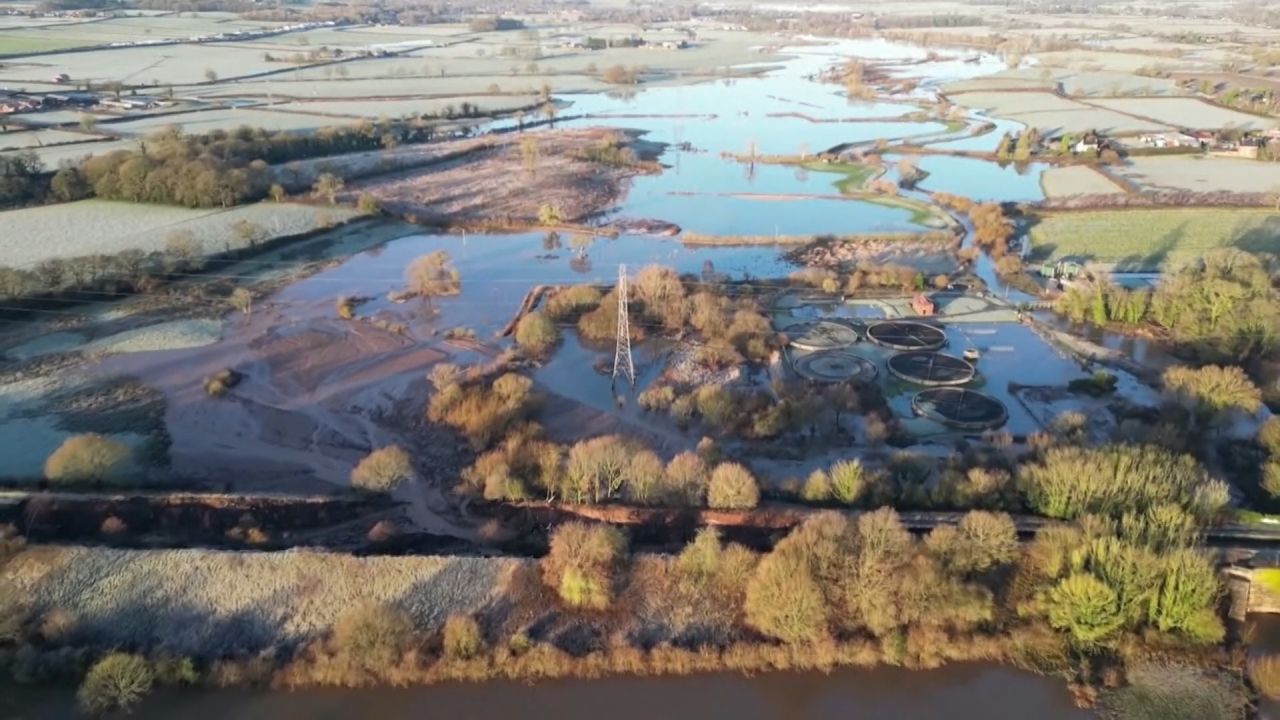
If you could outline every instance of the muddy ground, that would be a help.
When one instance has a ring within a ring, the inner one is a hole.
[[[490,136],[460,157],[428,167],[385,175],[348,186],[346,196],[353,202],[361,193],[374,197],[385,211],[421,224],[443,226],[539,224],[539,209],[554,206],[563,222],[580,222],[614,205],[627,190],[629,178],[652,168],[648,165],[620,167],[580,158],[580,154],[598,147],[610,138],[618,137],[643,160],[653,156],[657,148],[610,128],[565,129]]]

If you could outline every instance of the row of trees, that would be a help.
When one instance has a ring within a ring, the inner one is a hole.
[[[1093,654],[1112,648],[1125,636],[1144,632],[1162,634],[1168,643],[1195,646],[1220,642],[1225,631],[1214,609],[1220,589],[1211,558],[1190,546],[1195,539],[1195,523],[1168,507],[1144,514],[1128,514],[1113,520],[1094,515],[1075,526],[1055,526],[1041,531],[1027,550],[1020,549],[1015,525],[1007,515],[977,511],[964,515],[956,525],[936,527],[921,542],[905,529],[895,511],[885,508],[856,517],[824,512],[810,517],[759,559],[739,547],[721,543],[713,530],[705,530],[675,559],[675,572],[727,580],[718,571],[731,563],[737,591],[724,593],[740,601],[743,628],[783,643],[806,645],[867,636],[889,643],[942,643],[959,634],[1007,631],[1015,625],[1039,624],[1058,632],[1066,648]],[[570,522],[553,531],[550,551],[542,563],[543,578],[569,608],[606,609],[626,586],[626,541],[618,529]],[[910,653],[929,655],[928,647],[914,647]]]
[[[1056,302],[1055,309],[1074,321],[1126,325],[1152,324],[1166,330],[1176,343],[1201,360],[1247,363],[1273,352],[1280,343],[1280,306],[1267,269],[1258,257],[1242,251],[1224,249],[1206,252],[1200,259],[1165,277],[1154,291],[1131,291],[1100,283],[1088,288],[1071,288]]]
[[[595,504],[616,501],[649,506],[708,507],[720,509],[743,509],[757,506],[761,494],[756,479],[743,465],[730,462],[719,462],[713,447],[707,444],[700,453],[682,452],[665,464],[656,454],[633,441],[614,435],[585,439],[567,448],[545,440],[536,426],[523,425],[506,437],[496,448],[479,456],[474,464],[464,471],[462,491],[492,500],[525,500],[540,496],[547,499],[576,504]]]

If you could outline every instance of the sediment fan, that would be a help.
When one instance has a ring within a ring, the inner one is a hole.
[[[914,351],[896,354],[887,361],[888,369],[895,377],[915,384],[931,386],[960,385],[967,383],[975,377],[976,373],[974,366],[964,359],[950,355],[928,351]]]
[[[900,350],[935,350],[945,346],[946,336],[942,329],[936,326],[921,322],[904,320],[888,320],[874,323],[867,328],[867,337],[879,345]]]
[[[968,430],[984,430],[997,428],[1004,425],[1008,418],[1007,410],[1002,402],[986,394],[964,388],[945,387],[925,389],[912,398],[912,409],[915,414],[956,428]]]

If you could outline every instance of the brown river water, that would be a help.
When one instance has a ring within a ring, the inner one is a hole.
[[[137,720],[335,720],[351,718],[455,718],[459,720],[510,720],[514,718],[554,718],[558,720],[662,720],[674,718],[727,718],[745,720],[1087,720],[1094,715],[1074,707],[1063,682],[997,666],[968,663],[931,671],[911,671],[893,668],[837,670],[831,673],[772,673],[748,677],[729,673],[669,678],[623,678],[553,681],[527,685],[509,682],[444,685],[403,689],[380,688],[356,690],[322,689],[299,691],[194,691],[158,693],[127,717]],[[0,688],[0,717],[28,720],[68,720],[79,717],[70,690],[15,688]]]

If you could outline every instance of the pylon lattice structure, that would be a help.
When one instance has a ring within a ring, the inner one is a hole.
[[[632,387],[635,383],[635,375],[631,352],[628,313],[628,292],[626,268],[624,264],[619,266],[619,276],[616,291],[618,308],[616,350],[612,376],[612,380],[616,382],[619,375],[625,376]]]

